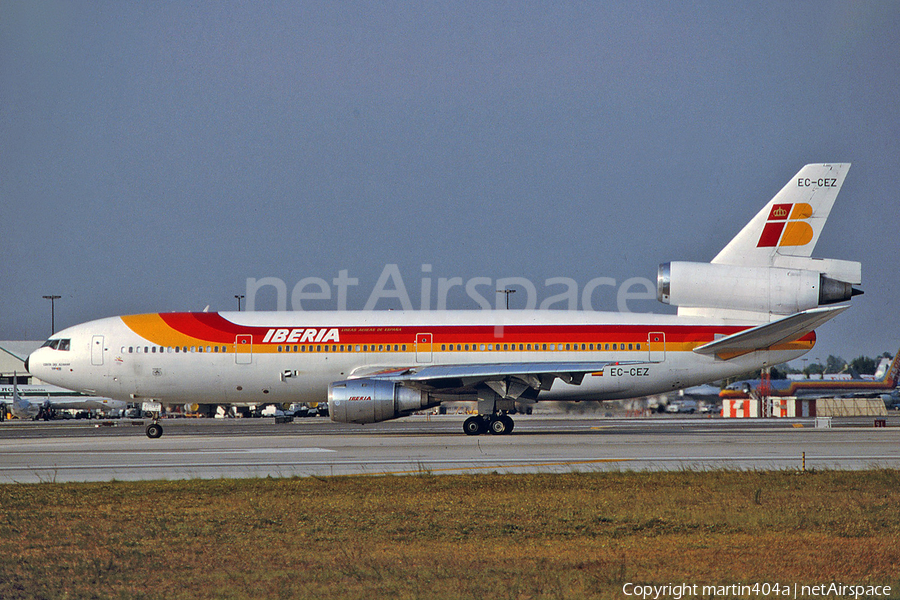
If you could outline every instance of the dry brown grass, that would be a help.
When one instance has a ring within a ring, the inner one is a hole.
[[[0,485],[0,598],[550,598],[622,598],[623,582],[725,584],[745,582],[888,584],[900,592],[900,474],[887,470],[862,472],[716,472],[376,477],[364,477],[128,483]]]

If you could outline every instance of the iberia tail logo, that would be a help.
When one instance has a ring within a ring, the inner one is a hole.
[[[758,242],[757,247],[767,247],[802,246],[807,244],[812,240],[814,233],[812,227],[806,220],[812,216],[812,207],[806,203],[786,203],[772,205],[768,218]]]

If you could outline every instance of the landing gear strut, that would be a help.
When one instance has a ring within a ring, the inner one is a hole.
[[[493,414],[491,415],[481,415],[469,417],[463,425],[464,432],[468,435],[478,435],[488,432],[495,435],[509,435],[513,430],[514,426],[514,422],[512,418],[505,414]]]

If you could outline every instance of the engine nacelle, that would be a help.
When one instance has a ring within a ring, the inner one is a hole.
[[[706,263],[672,262],[659,265],[658,282],[658,298],[661,302],[680,307],[728,309],[787,315],[824,305],[845,301],[860,292],[849,283],[832,279],[819,272],[802,269],[794,269],[771,267],[747,267]]]
[[[331,420],[336,422],[357,423],[374,423],[405,416],[419,410],[435,406],[440,403],[426,392],[406,387],[394,382],[371,379],[358,379],[335,382],[328,386],[328,407]]]

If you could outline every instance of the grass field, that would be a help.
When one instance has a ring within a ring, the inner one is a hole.
[[[742,583],[815,584],[832,582],[892,585],[892,598],[900,597],[900,473],[880,470],[863,472],[712,472],[446,476],[366,477],[73,484],[0,485],[0,598],[234,598],[624,598],[624,583],[727,585]]]

